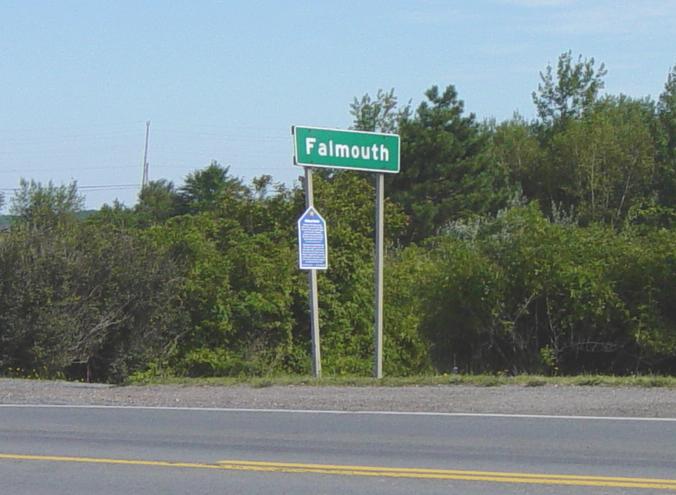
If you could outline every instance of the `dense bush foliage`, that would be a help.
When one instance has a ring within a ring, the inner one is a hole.
[[[93,228],[84,223],[43,226],[19,224],[0,243],[0,364],[6,373],[43,377],[59,376],[114,381],[124,379],[131,370],[138,369],[165,352],[177,336],[183,321],[177,294],[181,286],[180,275],[172,259],[165,253],[156,250],[136,234],[108,228]]]
[[[387,179],[387,253],[385,279],[385,373],[397,375],[447,371],[570,374],[583,372],[628,373],[676,373],[676,120],[676,72],[672,71],[658,101],[600,94],[606,68],[566,53],[555,68],[547,68],[533,97],[539,118],[531,123],[517,115],[509,121],[480,123],[468,113],[453,87],[430,89],[417,109],[398,106],[393,90],[355,100],[351,107],[356,129],[396,131],[402,136],[402,174]],[[180,188],[164,180],[149,183],[132,209],[116,203],[81,220],[82,199],[75,184],[56,186],[23,181],[11,202],[12,226],[0,235],[0,374],[51,377],[119,382],[136,373],[168,373],[189,376],[250,375],[310,372],[310,341],[306,274],[297,269],[296,220],[305,208],[302,187],[280,185],[263,175],[247,186],[216,162],[188,175]],[[324,171],[315,174],[315,204],[328,222],[330,269],[319,275],[323,370],[329,374],[371,374],[373,345],[373,186],[366,174]]]
[[[663,229],[644,234],[631,227],[620,233],[605,225],[585,227],[554,223],[546,219],[536,204],[507,209],[494,218],[472,225],[454,224],[445,236],[430,240],[426,254],[436,268],[419,290],[428,292],[420,328],[431,344],[431,354],[437,369],[449,369],[455,362],[462,370],[557,373],[596,372],[627,373],[651,371],[673,372],[676,337],[676,317],[669,301],[676,292],[676,231]]]

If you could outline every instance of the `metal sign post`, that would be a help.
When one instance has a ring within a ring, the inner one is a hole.
[[[321,377],[321,366],[320,343],[319,325],[318,304],[318,295],[317,272],[315,268],[308,271],[309,296],[310,319],[311,323],[312,357],[312,365],[313,375],[316,379]],[[304,167],[305,175],[305,183],[306,209],[313,208],[313,193],[312,170],[310,167]]]
[[[375,302],[374,307],[375,311],[374,334],[374,363],[373,376],[378,379],[382,378],[383,374],[382,366],[383,360],[383,288],[384,234],[384,173],[377,173],[375,190],[376,194],[375,209]]]

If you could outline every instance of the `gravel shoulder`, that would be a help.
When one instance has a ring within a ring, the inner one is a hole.
[[[11,379],[0,379],[0,404],[30,404],[148,406],[334,410],[357,411],[395,411],[479,413],[534,414],[606,416],[657,417],[676,418],[676,389],[593,386],[563,386],[549,385],[530,387],[510,385],[491,387],[456,385],[389,387],[308,386],[291,385],[256,388],[246,385],[226,386],[164,385],[116,386],[58,381],[46,381]]]

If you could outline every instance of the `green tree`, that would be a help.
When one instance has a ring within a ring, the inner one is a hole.
[[[178,279],[174,265],[162,252],[152,250],[134,235],[114,228],[81,222],[74,224],[59,224],[48,230],[21,227],[13,229],[0,245],[0,369],[10,369],[24,376],[56,377],[117,382],[124,380],[130,372],[145,368],[149,359],[157,359],[164,353],[180,323],[182,310],[176,296]]]
[[[362,131],[392,133],[396,133],[400,121],[410,116],[410,103],[402,108],[398,108],[398,100],[394,93],[394,88],[387,92],[379,88],[374,99],[366,93],[360,100],[355,97],[353,102],[350,106],[350,112],[353,117],[353,128]]]
[[[666,152],[671,159],[676,158],[676,66],[669,72],[664,89],[659,98],[658,107],[658,114],[666,135]]]
[[[673,232],[665,229],[647,231],[631,228],[621,232],[601,223],[582,228],[573,223],[557,223],[546,218],[534,202],[526,206],[516,206],[477,221],[455,223],[442,238],[430,240],[427,256],[434,260],[435,269],[420,288],[426,308],[420,313],[425,316],[420,328],[428,337],[436,369],[447,369],[455,359],[462,370],[563,373],[567,374],[584,372],[629,373],[672,370],[676,337],[676,314],[668,300],[674,281],[676,242]]]
[[[189,321],[180,337],[172,362],[177,372],[192,375],[265,374],[274,371],[298,371],[307,366],[303,359],[309,334],[295,335],[300,287],[300,274],[295,267],[295,222],[301,208],[302,197],[296,191],[272,182],[270,176],[255,178],[252,190],[238,182],[234,183],[236,194],[227,194],[227,183],[230,179],[225,170],[212,166],[191,174],[185,182],[191,186],[193,198],[202,198],[192,202],[194,211],[171,218],[147,231],[159,248],[166,248],[183,273],[184,281],[180,295],[189,316]]]
[[[210,165],[204,169],[190,173],[184,180],[184,184],[179,190],[179,199],[182,213],[194,213],[216,209],[231,199],[238,199],[247,194],[248,190],[239,178],[232,177],[229,173],[230,166],[223,167],[217,161],[212,161]]]
[[[81,211],[84,206],[84,197],[78,193],[76,181],[66,185],[56,186],[50,181],[46,186],[32,180],[28,181],[22,178],[18,189],[11,199],[10,213],[17,217],[18,221],[36,228],[51,228],[61,224],[74,221],[77,213]]]
[[[493,211],[503,204],[507,196],[502,171],[497,170],[494,163],[486,152],[487,136],[476,122],[473,114],[464,115],[464,103],[458,99],[455,87],[449,86],[442,92],[435,86],[426,92],[427,101],[420,104],[414,116],[400,120],[402,172],[387,177],[386,190],[388,197],[402,206],[411,221],[403,240],[416,242],[439,232],[448,222],[463,216]]]
[[[87,223],[99,225],[109,225],[117,227],[115,228],[125,229],[137,226],[137,216],[135,213],[134,209],[129,208],[117,200],[114,200],[112,205],[104,204],[101,209],[86,218]]]
[[[74,339],[69,350],[72,361],[69,373],[78,379],[78,365],[84,367],[86,380],[121,382],[133,372],[143,370],[149,361],[162,359],[168,356],[186,320],[182,302],[178,296],[182,280],[176,266],[165,250],[157,249],[136,232],[82,223],[78,228],[77,249],[79,258],[73,268],[76,272],[71,274],[72,290],[63,308],[76,319],[73,327]]]
[[[547,191],[551,186],[551,178],[547,176],[545,151],[541,146],[534,128],[516,113],[512,119],[501,123],[490,131],[490,155],[499,170],[504,170],[509,178],[510,182],[518,186],[525,197],[529,199],[544,199],[549,202]]]
[[[422,325],[426,318],[429,284],[438,268],[427,249],[413,245],[406,248],[390,251],[386,264],[384,281],[385,285],[383,360],[384,374],[392,376],[412,375],[429,372],[433,370],[429,342],[422,330]]]
[[[138,201],[134,208],[138,221],[145,225],[164,222],[169,218],[178,214],[180,198],[172,182],[162,179],[155,181],[151,181],[140,190]]]
[[[510,362],[509,358],[504,356],[506,345],[499,338],[501,329],[498,318],[500,303],[502,275],[498,265],[494,263],[472,244],[448,236],[428,240],[429,256],[434,267],[426,279],[419,281],[418,291],[424,295],[421,330],[429,342],[430,357],[437,371],[450,372],[455,366],[466,372],[481,372],[503,370]]]
[[[661,205],[668,207],[676,206],[676,66],[669,73],[664,90],[660,96],[657,106],[658,115],[661,126],[660,157],[656,188]]]
[[[552,200],[561,202],[568,207],[574,207],[583,221],[606,221],[616,225],[623,219],[631,206],[650,196],[654,178],[656,149],[651,126],[655,118],[653,104],[646,100],[635,100],[623,96],[603,98],[579,120],[570,121],[566,128],[553,136],[549,166],[553,169],[550,175],[557,177],[557,185],[553,187]]]
[[[537,91],[531,94],[542,122],[547,125],[565,122],[572,118],[578,118],[596,101],[599,92],[604,86],[603,78],[607,72],[603,63],[598,68],[594,67],[594,58],[584,59],[579,55],[577,61],[573,61],[572,52],[568,51],[559,56],[555,75],[552,65],[548,65],[544,73],[540,73],[541,81],[538,85]]]

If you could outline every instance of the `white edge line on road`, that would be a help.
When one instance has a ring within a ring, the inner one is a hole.
[[[289,409],[241,408],[197,407],[173,406],[134,406],[112,405],[77,405],[55,404],[0,404],[0,408],[4,408],[83,409],[138,410],[161,411],[181,411],[247,413],[258,413],[340,415],[372,415],[405,416],[450,417],[526,419],[575,420],[626,421],[671,422],[676,422],[676,418],[664,417],[636,417],[602,416],[563,415],[529,414],[445,412],[387,411],[373,411],[369,410],[359,411],[333,410]]]

